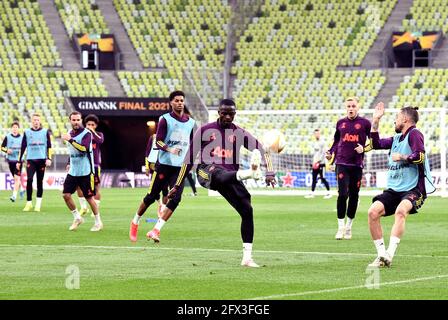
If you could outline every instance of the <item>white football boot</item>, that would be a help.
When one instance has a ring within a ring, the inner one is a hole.
[[[259,268],[260,266],[253,261],[253,259],[249,259],[247,260],[242,260],[241,265],[242,266],[255,268]]]
[[[338,240],[342,240],[344,236],[344,228],[339,228],[335,236],[335,239]]]

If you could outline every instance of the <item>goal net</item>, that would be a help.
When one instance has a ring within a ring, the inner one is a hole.
[[[346,116],[345,110],[264,110],[262,111],[238,111],[235,119],[235,123],[247,130],[262,142],[265,132],[273,129],[281,131],[286,137],[287,146],[280,154],[271,154],[278,184],[277,189],[266,188],[264,181],[248,180],[244,182],[252,194],[292,194],[303,195],[310,192],[312,183],[313,131],[319,128],[328,150],[332,144],[337,120]],[[434,194],[441,195],[446,195],[447,185],[447,176],[446,169],[447,165],[446,150],[447,139],[446,132],[446,109],[423,109],[419,111],[420,118],[417,127],[424,134],[426,154],[430,162],[433,183],[437,190]],[[372,150],[365,155],[361,194],[366,195],[376,194],[386,187],[386,179],[388,150]],[[379,131],[381,138],[394,136],[394,120],[398,109],[386,109],[386,113],[381,120]],[[326,166],[324,173],[333,194],[337,194],[337,183],[334,168]],[[240,164],[242,168],[249,168],[250,153],[243,149],[240,155]],[[317,181],[316,194],[323,194],[327,191],[320,180]],[[373,109],[360,110],[360,115],[371,120]],[[211,111],[209,115],[210,121],[215,121],[217,117],[217,111]]]

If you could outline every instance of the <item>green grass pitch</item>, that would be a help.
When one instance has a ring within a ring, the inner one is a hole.
[[[203,188],[198,197],[191,197],[187,188],[180,206],[162,231],[160,244],[146,241],[145,234],[155,223],[146,223],[145,218],[156,218],[156,206],[150,207],[140,225],[138,243],[132,244],[128,238],[129,224],[146,190],[142,189],[104,189],[101,208],[104,230],[98,233],[89,232],[94,220],[89,216],[76,232],[68,231],[72,218],[58,191],[45,191],[41,213],[22,212],[25,201],[9,202],[10,192],[0,192],[0,299],[145,299],[158,300],[209,299],[376,299],[448,299],[448,199],[429,197],[419,214],[408,217],[405,234],[391,268],[374,271],[365,270],[376,254],[368,231],[367,212],[372,197],[362,197],[353,229],[353,240],[333,240],[337,225],[335,208],[336,198],[324,201],[320,196],[310,200],[299,196],[253,196],[255,224],[254,260],[263,267],[256,269],[242,268],[240,264],[242,254],[239,216],[223,198],[207,197]],[[393,216],[382,220],[387,244]],[[74,283],[71,279],[79,269],[79,289],[71,289]],[[367,283],[375,288],[366,288]]]

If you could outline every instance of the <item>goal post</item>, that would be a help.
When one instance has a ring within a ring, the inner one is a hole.
[[[273,129],[281,131],[286,137],[287,145],[281,154],[271,154],[278,184],[275,189],[265,187],[264,181],[246,180],[245,184],[252,194],[267,194],[304,195],[310,193],[312,180],[312,155],[313,133],[315,129],[319,128],[328,150],[332,144],[337,120],[346,116],[345,108],[340,110],[267,110],[237,111],[234,122],[251,133],[262,142],[264,133]],[[447,196],[447,168],[446,145],[447,141],[446,130],[446,108],[427,108],[418,110],[420,119],[416,127],[424,134],[426,155],[430,162],[433,183],[438,190],[432,195]],[[386,187],[386,179],[388,150],[373,150],[365,154],[362,184],[360,195],[366,195],[377,194]],[[380,138],[390,137],[394,135],[394,121],[396,113],[401,109],[386,109],[385,114],[381,120],[379,130]],[[324,172],[333,194],[337,194],[337,183],[334,171],[328,170]],[[249,153],[243,147],[240,153],[240,167],[249,168]],[[373,109],[361,109],[359,115],[372,120]],[[326,194],[326,190],[319,180],[316,189],[316,193]],[[209,115],[209,121],[216,121],[218,116],[216,110],[210,110]]]

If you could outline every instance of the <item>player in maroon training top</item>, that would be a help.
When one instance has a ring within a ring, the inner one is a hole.
[[[351,239],[352,235],[351,228],[357,209],[362,176],[364,152],[371,150],[371,146],[365,147],[370,137],[371,124],[369,120],[358,115],[359,111],[359,99],[356,97],[350,97],[345,102],[347,116],[339,120],[336,125],[336,131],[334,135],[334,141],[330,149],[326,155],[327,159],[336,164],[336,173],[338,185],[337,213],[338,221],[338,230],[335,236],[336,240],[345,239]],[[347,221],[345,224],[345,217],[347,214]]]
[[[265,184],[275,186],[275,177],[270,156],[265,150],[261,143],[248,132],[233,123],[236,112],[236,106],[234,101],[230,99],[222,99],[218,110],[219,120],[202,126],[196,131],[174,187],[167,196],[172,199],[181,191],[181,187],[185,178],[195,163],[197,163],[197,174],[199,183],[206,188],[218,191],[235,209],[241,217],[241,235],[243,243],[243,257],[241,265],[248,267],[259,267],[252,259],[252,246],[254,233],[253,210],[251,203],[251,196],[241,181],[249,178],[260,179],[261,175],[260,165],[262,156],[267,167]],[[239,155],[241,146],[252,151],[251,168],[246,170],[240,170],[239,165]],[[164,216],[163,220],[167,220],[170,216]],[[199,153],[199,160],[195,160]]]

